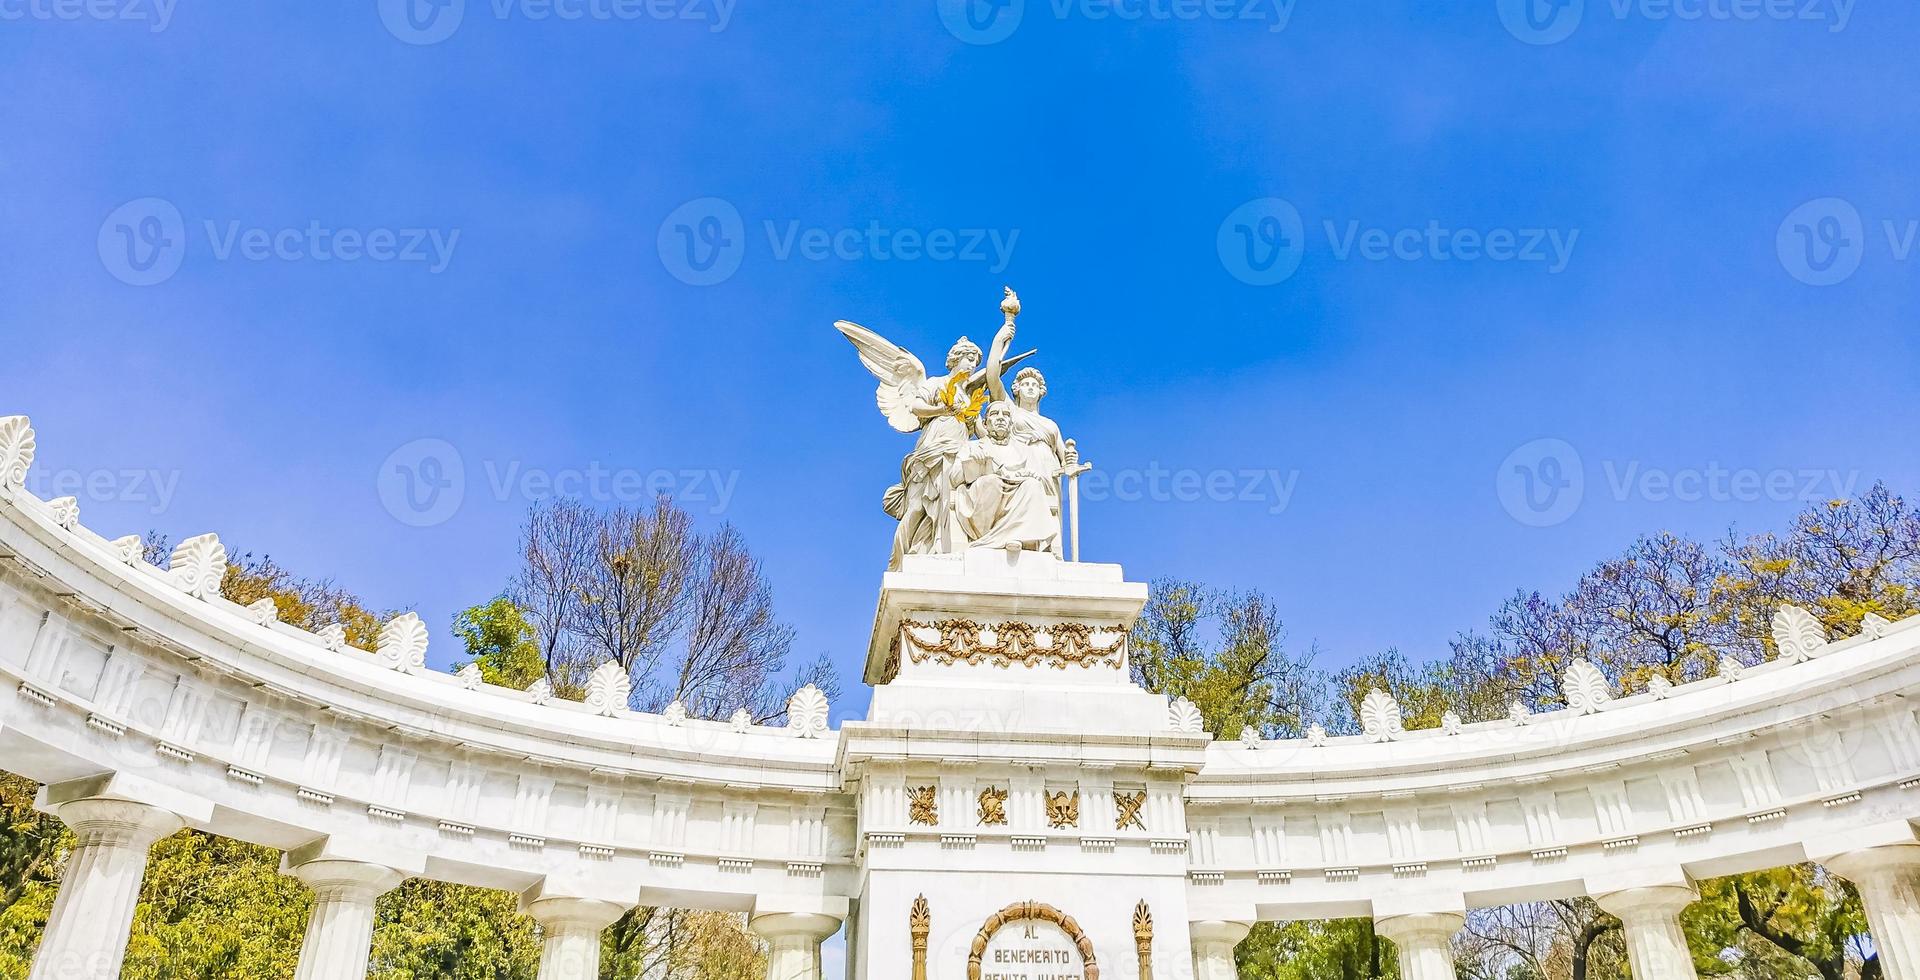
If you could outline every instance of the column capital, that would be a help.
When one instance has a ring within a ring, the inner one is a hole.
[[[1623,920],[1627,920],[1642,916],[1676,916],[1688,906],[1699,900],[1698,889],[1691,884],[1674,883],[1632,888],[1594,895],[1595,902],[1605,911]]]
[[[1211,943],[1216,942],[1231,945],[1238,945],[1251,931],[1252,923],[1248,922],[1224,920],[1198,920],[1189,922],[1189,935],[1193,941]]]
[[[375,899],[398,886],[406,876],[388,867],[344,860],[315,860],[291,867],[288,872],[303,881],[322,902],[335,901],[371,904]]]
[[[1920,866],[1920,842],[1878,845],[1826,856],[1819,859],[1819,863],[1831,871],[1857,883],[1873,875],[1890,873]]]
[[[822,942],[839,930],[842,921],[840,917],[817,913],[785,912],[755,913],[748,922],[751,931],[769,942],[786,939],[805,939],[815,943]]]
[[[73,800],[52,805],[48,808],[71,830],[80,844],[118,846],[144,850],[185,827],[185,821],[170,811],[141,803],[116,799],[95,798]]]
[[[563,897],[543,897],[524,903],[524,912],[550,932],[572,931],[597,933],[618,921],[629,909],[616,903],[594,899]]]
[[[1375,932],[1400,945],[1450,945],[1453,935],[1464,927],[1465,917],[1463,913],[1447,911],[1393,915],[1375,920]]]

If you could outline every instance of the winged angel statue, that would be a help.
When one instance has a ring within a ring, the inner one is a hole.
[[[975,545],[1057,551],[1059,536],[1058,480],[1063,471],[1057,427],[1036,413],[1035,383],[1013,386],[1028,396],[1008,403],[1003,374],[1037,352],[1005,357],[1021,305],[1010,288],[1001,307],[1006,319],[982,370],[983,351],[963,336],[947,352],[944,375],[930,377],[919,358],[869,329],[844,320],[834,326],[853,343],[863,366],[877,378],[876,403],[890,425],[899,432],[918,434],[913,450],[903,458],[900,482],[888,488],[882,498],[885,511],[900,522],[894,538],[890,567],[897,569],[907,554],[954,553]],[[1032,451],[1033,432],[1051,430],[1051,444],[1043,455]],[[989,395],[1003,400],[987,412]]]

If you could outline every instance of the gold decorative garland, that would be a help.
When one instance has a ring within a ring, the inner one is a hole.
[[[991,939],[1001,928],[1012,923],[1026,921],[1048,922],[1061,928],[1075,945],[1083,960],[1085,980],[1099,980],[1099,972],[1093,945],[1076,920],[1050,905],[1029,901],[1011,905],[987,919],[973,942],[968,964],[968,980],[981,980],[984,955]]]
[[[953,619],[931,622],[907,621],[901,627],[912,662],[920,663],[930,659],[944,665],[963,663],[970,665],[989,664],[997,667],[1046,665],[1060,670],[1072,666],[1090,667],[1119,667],[1127,632],[1123,626],[1098,626],[1082,623],[1062,623],[1042,626],[1021,622],[1006,622],[985,626],[972,620]],[[1093,641],[1094,633],[1109,633],[1113,638],[1103,646]],[[938,635],[937,642],[925,642],[916,632],[930,632]]]

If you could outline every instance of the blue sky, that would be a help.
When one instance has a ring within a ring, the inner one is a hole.
[[[1041,347],[1052,413],[1110,482],[1086,504],[1085,557],[1275,595],[1296,647],[1318,643],[1330,668],[1389,646],[1429,657],[1518,587],[1556,590],[1642,532],[1775,528],[1804,503],[1881,481],[1920,494],[1914,399],[1916,287],[1919,10],[1838,0],[1595,0],[1529,11],[1505,0],[1123,4],[909,0],[831,9],[789,2],[468,0],[455,6],[203,4],[188,0],[0,0],[0,48],[12,86],[0,109],[0,411],[32,414],[41,437],[35,489],[80,493],[85,522],[104,533],[205,531],[429,620],[437,667],[454,659],[449,618],[499,591],[513,568],[516,525],[549,476],[603,501],[671,485],[704,522],[733,521],[764,559],[802,658],[830,652],[850,682],[839,716],[865,711],[858,672],[891,530],[878,501],[909,441],[886,428],[835,318],[857,319],[937,362],[956,335],[991,336],[1003,283],[1022,292],[1021,344]],[[391,474],[429,458],[458,489],[415,511]]]

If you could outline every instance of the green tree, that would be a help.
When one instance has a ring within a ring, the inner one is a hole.
[[[547,674],[547,667],[539,645],[536,631],[528,620],[524,610],[505,595],[459,612],[453,624],[453,632],[463,643],[469,662],[478,666],[484,682],[522,691]],[[578,700],[585,692],[562,691],[556,686],[556,694]],[[455,664],[456,671],[465,664]]]

